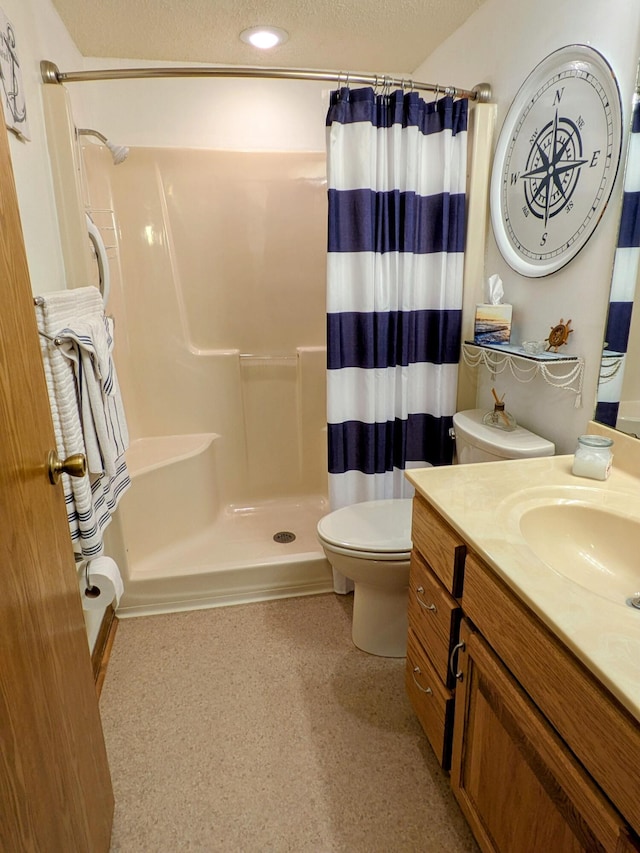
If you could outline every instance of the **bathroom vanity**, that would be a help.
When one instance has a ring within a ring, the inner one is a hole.
[[[571,476],[571,456],[416,470],[407,475],[416,488],[413,517],[406,686],[412,705],[443,768],[450,769],[453,791],[483,851],[640,851],[640,611],[629,607],[617,591],[628,583],[623,558],[638,559],[633,543],[615,542],[640,530],[640,480],[618,467],[606,483]],[[573,574],[571,549],[585,522],[595,533],[585,530],[585,549],[596,564],[602,549],[612,548],[612,576],[606,579]],[[600,542],[596,528],[603,513],[612,535]],[[548,509],[563,527],[554,531],[545,514]],[[627,593],[640,592],[640,569],[635,589]]]

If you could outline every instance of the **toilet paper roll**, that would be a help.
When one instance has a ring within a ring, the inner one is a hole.
[[[80,593],[84,610],[104,610],[112,601],[116,609],[124,590],[124,585],[117,565],[111,557],[99,557],[90,561],[87,568],[80,573]],[[87,585],[87,575],[89,583]]]

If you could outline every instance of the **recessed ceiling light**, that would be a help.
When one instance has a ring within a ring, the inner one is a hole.
[[[243,30],[240,34],[240,39],[245,42],[255,47],[262,49],[268,49],[288,41],[288,33],[284,30],[280,28],[268,26],[256,26]]]

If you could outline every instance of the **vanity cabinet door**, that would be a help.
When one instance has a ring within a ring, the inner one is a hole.
[[[470,553],[466,559],[463,611],[566,744],[633,829],[640,837],[640,725],[604,687],[506,586],[487,565]]]
[[[504,853],[538,853],[542,851],[621,851],[629,837],[624,822],[481,636],[463,618],[460,635],[465,647],[459,658],[462,680],[456,689],[451,780],[452,789],[483,851],[500,851]]]

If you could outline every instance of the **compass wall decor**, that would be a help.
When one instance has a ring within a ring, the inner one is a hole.
[[[497,144],[492,175],[490,197],[492,226],[500,251],[513,269],[526,276],[541,277],[554,272],[569,262],[585,244],[595,229],[609,200],[619,164],[622,135],[622,113],[619,89],[612,68],[598,51],[585,45],[570,45],[551,53],[532,72],[518,91],[504,122]]]

